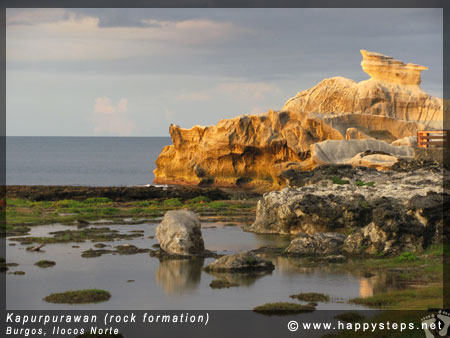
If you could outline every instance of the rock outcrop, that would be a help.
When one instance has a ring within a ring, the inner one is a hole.
[[[394,146],[385,142],[377,140],[340,140],[338,141],[332,140],[316,143],[311,146],[311,160],[315,165],[328,164],[340,164],[361,165],[361,163],[355,162],[364,157],[376,154],[383,155],[391,155],[391,157],[400,158],[413,158],[414,154],[414,149],[407,146]]]
[[[272,271],[274,267],[273,263],[262,258],[249,251],[224,256],[218,259],[204,268],[205,271],[212,272],[243,272],[266,271]]]
[[[287,101],[282,110],[293,111],[314,112],[320,114],[360,114],[384,116],[404,121],[412,121],[422,123],[426,126],[442,127],[443,117],[443,101],[424,92],[419,85],[421,81],[420,72],[428,67],[411,64],[406,64],[391,57],[376,53],[360,50],[363,57],[361,65],[364,71],[370,75],[370,79],[358,83],[342,77],[336,77],[324,80],[313,88],[300,92],[293,98]]]
[[[329,140],[359,139],[366,140],[374,139],[389,142],[415,135],[418,130],[441,127],[443,119],[443,104],[442,99],[430,96],[420,88],[420,73],[425,67],[404,63],[381,54],[361,51],[363,56],[362,67],[372,78],[357,83],[349,79],[335,77],[324,80],[312,88],[300,92],[294,97],[288,100],[280,111],[272,111],[259,115],[244,115],[220,121],[216,126],[196,126],[190,129],[184,129],[174,125],[170,125],[170,134],[174,145],[164,147],[156,162],[155,183],[166,184],[235,187],[251,187],[266,190],[282,187],[286,183],[279,177],[287,169],[309,170],[318,164],[310,161],[311,153],[310,147],[316,143]],[[377,163],[373,165],[383,168],[383,164]],[[366,158],[360,165],[365,165]]]
[[[410,63],[406,64],[389,56],[378,53],[361,50],[363,58],[361,65],[364,71],[371,76],[372,79],[392,83],[407,85],[419,85],[421,82],[421,71],[429,69],[426,67]]]
[[[404,251],[418,252],[432,244],[441,242],[443,230],[443,210],[450,210],[449,206],[444,206],[446,199],[442,186],[442,172],[419,170],[412,172],[380,172],[376,170],[347,167],[337,168],[327,179],[323,168],[318,172],[319,180],[315,181],[313,177],[304,175],[298,180],[291,178],[291,182],[297,182],[301,187],[284,189],[268,193],[258,202],[255,222],[247,230],[259,233],[298,234],[299,238],[294,239],[289,247],[288,251],[309,254],[326,254],[344,252],[351,254],[394,254]],[[351,233],[340,247],[337,240],[332,244],[322,245],[330,232]]]
[[[286,253],[293,255],[319,255],[334,254],[339,253],[342,246],[346,237],[345,235],[337,233],[316,233],[311,235],[304,233],[302,233],[292,240],[290,244],[286,249]]]
[[[276,165],[282,163],[299,162],[310,157],[310,145],[328,139],[343,139],[343,136],[320,119],[310,117],[305,113],[277,112],[271,111],[265,115],[251,116],[241,116],[233,119],[221,120],[217,126],[205,127],[197,126],[189,130],[170,125],[170,133],[174,144],[164,147],[156,162],[157,166],[155,171],[156,183],[188,184],[201,185],[214,184],[218,186],[244,186],[248,184],[255,186],[270,187],[277,184],[276,178],[278,173]]]
[[[166,212],[162,221],[156,228],[156,236],[160,245],[160,248],[169,254],[190,256],[203,254],[205,250],[201,230],[201,226],[197,216],[194,212],[186,210],[174,210]]]

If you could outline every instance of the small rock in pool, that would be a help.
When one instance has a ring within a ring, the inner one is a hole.
[[[9,274],[20,275],[25,275],[25,272],[23,271],[16,271],[14,272],[9,272]]]
[[[259,257],[252,252],[247,251],[221,257],[209,265],[204,268],[205,271],[231,272],[262,271],[272,271],[274,267],[273,263],[265,260]]]
[[[42,268],[45,268],[52,267],[56,265],[56,262],[48,260],[43,260],[36,262],[34,265],[38,266]]]

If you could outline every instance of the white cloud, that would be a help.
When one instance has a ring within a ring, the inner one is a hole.
[[[128,108],[128,102],[126,98],[121,98],[117,105],[113,105],[111,99],[105,96],[103,97],[99,97],[95,99],[95,104],[93,113],[94,129],[95,135],[127,136],[131,135],[134,130],[134,124],[127,118]]]
[[[186,52],[195,53],[196,49],[191,46],[226,43],[240,34],[245,34],[249,33],[248,29],[238,27],[228,22],[223,22],[206,19],[171,21],[154,20],[144,21],[146,25],[139,27],[99,27],[99,17],[75,15],[68,10],[54,9],[37,10],[7,10],[6,51],[7,61],[71,61],[104,60],[131,58],[138,56],[163,55],[180,52],[180,48],[184,48]]]

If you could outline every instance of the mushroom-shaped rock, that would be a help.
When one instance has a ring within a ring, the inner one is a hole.
[[[168,211],[166,212],[162,221],[156,229],[156,235],[161,249],[170,254],[183,255],[193,255],[202,254],[204,251],[204,243],[201,231],[201,225],[197,216],[194,212],[186,210],[178,210],[174,211]]]
[[[406,85],[419,85],[421,82],[421,71],[429,69],[427,67],[411,63],[405,64],[404,62],[394,59],[393,57],[384,55],[379,53],[362,50],[361,51],[363,58],[361,65],[364,71],[374,79],[387,82]]]
[[[204,268],[205,271],[228,272],[242,272],[265,271],[271,271],[275,268],[272,262],[264,260],[263,258],[259,257],[252,252],[247,251],[225,256],[218,259],[209,265]]]

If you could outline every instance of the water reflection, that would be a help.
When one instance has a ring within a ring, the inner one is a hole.
[[[204,258],[196,258],[194,259],[169,259],[161,260],[156,275],[156,281],[163,289],[166,294],[182,294],[197,287],[200,284],[202,268],[204,263]]]
[[[235,272],[231,273],[219,272],[215,272],[209,271],[208,274],[212,275],[218,280],[232,284],[236,284],[240,286],[248,286],[252,285],[259,279],[267,275],[271,275],[273,271],[263,271],[247,273],[243,273]]]
[[[361,278],[360,281],[360,297],[365,298],[373,296],[373,289],[372,282],[370,278]]]

